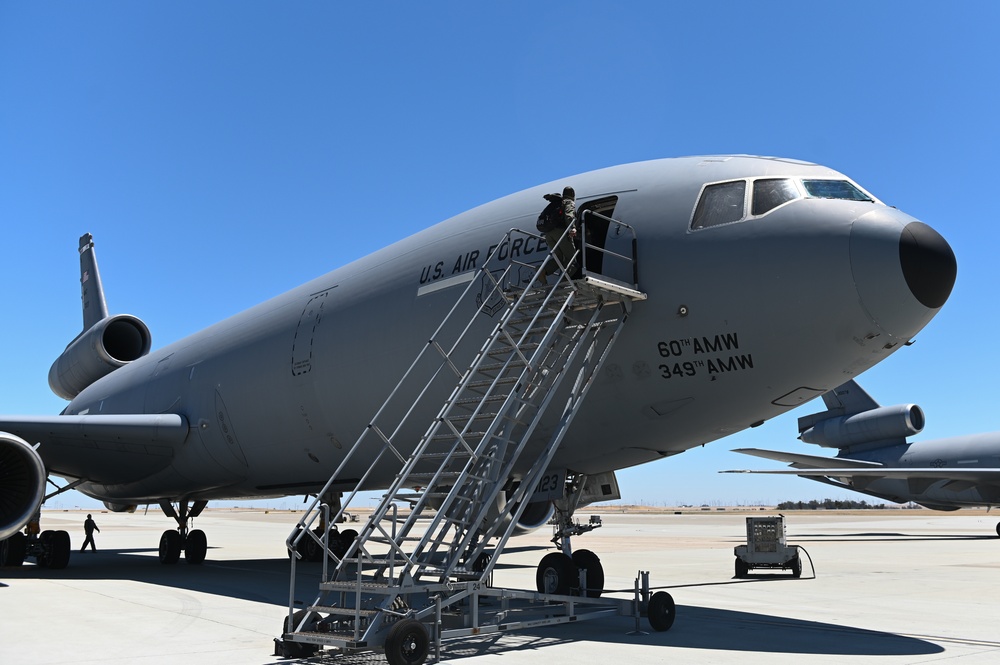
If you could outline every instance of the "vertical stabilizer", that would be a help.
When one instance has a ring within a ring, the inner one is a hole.
[[[880,406],[857,382],[852,379],[823,395],[823,399],[829,410],[842,409],[843,415],[850,415],[876,409]]]
[[[108,310],[96,259],[93,238],[90,233],[86,233],[80,239],[79,251],[80,255],[82,304],[83,310],[83,331],[87,331],[97,323],[108,317]]]
[[[51,366],[49,373],[49,385],[55,394],[68,400],[75,398],[82,390],[109,373],[147,354],[151,347],[151,337],[147,326],[135,316],[124,314],[109,316],[95,254],[92,234],[86,233],[80,239],[81,292],[83,316],[83,330],[67,347]]]

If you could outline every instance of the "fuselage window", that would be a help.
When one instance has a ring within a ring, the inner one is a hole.
[[[762,215],[787,202],[800,197],[799,191],[791,179],[764,179],[756,180],[753,185],[753,192],[752,215],[757,216]]]
[[[692,229],[699,229],[739,221],[744,217],[745,205],[746,181],[737,181],[710,185],[705,187],[695,212],[692,224]]]
[[[873,201],[873,199],[849,182],[841,180],[818,180],[804,179],[802,182],[808,196],[817,198],[834,199],[840,199],[856,201]]]

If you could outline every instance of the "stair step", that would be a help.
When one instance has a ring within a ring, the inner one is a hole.
[[[467,385],[467,389],[487,388],[494,385],[500,386],[503,385],[513,385],[517,383],[519,379],[519,376],[510,376],[501,378],[469,382]]]
[[[426,471],[445,467],[451,463],[457,462],[463,465],[467,463],[474,455],[474,450],[478,446],[477,442],[466,442],[472,450],[472,453],[458,441],[456,437],[453,435],[449,438],[454,445],[454,449],[450,450],[440,450],[423,454],[415,458],[416,466],[413,470],[418,470]]]
[[[466,407],[464,406],[472,405],[472,406],[484,403],[491,403],[502,402],[507,399],[508,394],[504,393],[499,393],[495,394],[489,394],[482,396],[461,398],[454,401],[453,405]]]
[[[505,363],[500,363],[480,364],[476,369],[477,372],[482,373],[499,371],[509,368],[526,367],[527,363],[519,358],[515,358]]]
[[[431,480],[436,476],[440,479],[452,479],[460,477],[463,473],[460,471],[444,471],[438,470],[431,472],[412,472],[407,475],[408,480],[409,479],[421,480],[419,479]]]
[[[423,453],[423,457],[435,456],[439,458],[452,455],[461,455],[470,456],[468,452],[460,447],[455,452],[433,452]],[[487,432],[478,431],[473,432],[467,432],[461,436],[467,441],[481,439]],[[439,434],[432,437],[432,441],[457,441],[457,437],[453,434]]]
[[[343,581],[329,581],[320,583],[318,588],[322,591],[355,591],[359,590],[364,593],[395,595],[398,593],[398,587],[394,586],[390,586],[387,582],[376,582],[372,580],[364,581],[363,579],[359,586],[357,580],[351,581],[345,580]]]
[[[518,349],[523,355],[529,355],[526,352],[539,348],[540,344],[537,342],[529,342],[524,344],[523,344],[518,348],[516,348],[506,344],[491,349],[486,352],[486,355],[493,357],[508,354],[512,354]]]

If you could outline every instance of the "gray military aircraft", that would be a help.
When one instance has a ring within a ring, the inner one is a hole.
[[[792,469],[732,472],[795,475],[898,503],[914,502],[934,510],[952,511],[963,507],[1000,506],[1000,432],[968,435],[935,440],[908,442],[906,438],[923,430],[925,419],[922,409],[914,404],[882,407],[855,382],[851,380],[823,395],[828,410],[800,418],[798,424],[801,441],[840,450],[834,458],[802,454],[747,448],[733,451],[790,463]]]
[[[576,189],[578,210],[598,213],[587,228],[586,272],[637,286],[649,297],[634,304],[628,321],[549,467],[595,475],[658,460],[763,423],[823,393],[898,351],[935,316],[950,295],[956,273],[955,256],[946,241],[929,226],[882,202],[846,176],[823,166],[787,159],[745,156],[715,156],[657,160],[602,169],[531,188],[465,212],[186,338],[151,352],[150,331],[135,315],[109,315],[89,234],[80,243],[84,329],[51,366],[51,389],[70,402],[58,416],[0,416],[0,531],[6,564],[20,564],[26,556],[54,569],[68,564],[70,539],[64,531],[40,531],[39,509],[49,475],[117,511],[155,503],[178,524],[160,539],[161,562],[204,560],[207,535],[188,526],[210,500],[318,493],[375,410],[455,301],[455,294],[474,280],[485,280],[485,256],[537,267],[548,251],[534,227],[545,194],[570,183]],[[399,466],[361,457],[352,459],[342,474],[372,489],[388,488]],[[553,509],[543,503],[519,517],[526,529],[544,525]],[[523,239],[496,246],[511,228],[527,229]],[[552,422],[541,422],[533,435],[541,441],[552,432]],[[485,338],[494,323],[485,307],[480,332]],[[625,255],[638,257],[633,265],[612,260]]]

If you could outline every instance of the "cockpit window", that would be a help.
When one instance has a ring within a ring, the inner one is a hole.
[[[841,180],[807,180],[802,181],[806,191],[810,197],[830,199],[840,199],[858,201],[873,201],[873,199],[849,182]]]
[[[792,179],[760,179],[755,181],[753,185],[753,192],[752,215],[757,216],[762,215],[787,202],[800,197],[799,192]]]
[[[745,204],[746,182],[741,180],[737,181],[710,185],[705,187],[695,212],[692,224],[692,229],[699,229],[739,221],[744,217]]]

